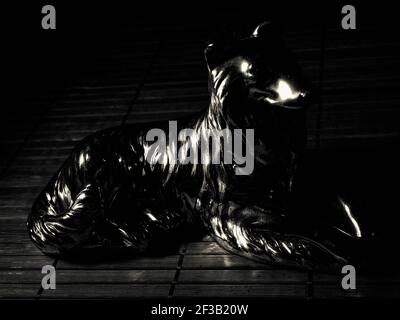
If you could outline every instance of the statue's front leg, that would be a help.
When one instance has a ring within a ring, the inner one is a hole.
[[[205,208],[202,211],[203,220],[207,228],[215,240],[225,249],[236,254],[261,262],[272,263],[288,266],[308,268],[318,267],[323,268],[330,268],[345,264],[346,260],[332,252],[324,246],[310,238],[297,234],[287,233],[287,219],[284,213],[276,209],[267,209],[256,206],[241,206],[236,203],[229,201],[221,203],[216,203],[212,202]]]

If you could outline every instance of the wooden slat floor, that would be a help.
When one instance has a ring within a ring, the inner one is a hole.
[[[15,133],[1,142],[0,219],[0,298],[17,299],[45,299],[209,297],[274,297],[308,299],[400,296],[400,275],[380,276],[359,275],[357,291],[342,291],[340,274],[317,273],[283,269],[257,263],[227,253],[208,237],[201,241],[184,243],[176,253],[161,257],[144,256],[118,260],[82,263],[54,259],[44,256],[27,238],[25,220],[34,199],[61,164],[75,143],[90,133],[107,127],[119,125],[124,121],[131,123],[168,118],[194,112],[206,106],[208,101],[206,68],[202,54],[205,41],[220,25],[199,25],[194,24],[156,31],[150,27],[139,31],[127,29],[105,54],[94,57],[91,62],[68,87],[56,89],[46,97],[41,97],[32,103],[30,123],[21,123],[15,118]],[[305,25],[303,30],[296,24],[288,27],[285,34],[288,46],[295,52],[307,76],[322,88],[323,97],[321,105],[308,111],[309,149],[329,148],[340,143],[351,146],[398,137],[399,87],[398,74],[392,70],[399,70],[399,46],[395,39],[383,38],[372,28],[349,33],[332,26],[327,27],[323,42],[321,29]],[[57,268],[57,290],[41,290],[41,267],[51,263]],[[381,47],[390,47],[391,51],[381,51]]]

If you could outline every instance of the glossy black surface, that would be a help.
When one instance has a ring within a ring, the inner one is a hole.
[[[263,262],[302,267],[334,267],[358,260],[359,249],[366,235],[345,195],[336,195],[321,188],[310,190],[306,175],[299,166],[305,146],[305,108],[315,101],[312,85],[304,78],[291,53],[287,51],[271,25],[264,23],[257,27],[253,34],[244,38],[226,36],[209,45],[204,52],[209,70],[210,106],[196,116],[178,120],[178,131],[183,128],[194,128],[194,137],[199,137],[208,129],[238,128],[255,130],[255,168],[250,176],[235,174],[236,164],[175,164],[170,161],[165,165],[145,161],[150,144],[144,140],[149,129],[160,128],[168,132],[168,122],[128,125],[104,130],[86,138],[78,145],[35,202],[28,220],[29,235],[38,247],[47,254],[65,254],[78,249],[103,248],[124,249],[139,253],[158,246],[166,246],[186,230],[194,230],[204,227],[223,248],[246,257]],[[169,153],[158,156],[168,158]]]

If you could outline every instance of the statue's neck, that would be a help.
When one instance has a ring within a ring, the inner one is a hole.
[[[233,126],[229,121],[229,115],[225,114],[227,109],[224,105],[224,99],[222,99],[214,92],[212,92],[210,102],[208,107],[202,113],[198,121],[196,122],[195,127],[196,133],[201,134],[201,130],[210,129],[222,130],[226,128]]]

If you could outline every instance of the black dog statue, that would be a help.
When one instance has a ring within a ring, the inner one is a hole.
[[[332,202],[320,205],[322,198],[312,200],[296,181],[298,166],[306,142],[305,110],[314,100],[313,87],[303,76],[291,53],[286,49],[270,23],[262,23],[248,37],[227,36],[207,46],[205,56],[209,72],[210,104],[204,111],[190,118],[176,119],[177,130],[191,129],[191,138],[182,142],[180,147],[195,146],[207,130],[242,129],[254,129],[253,141],[242,135],[241,145],[254,142],[254,167],[249,174],[239,174],[243,164],[237,161],[214,163],[210,159],[194,163],[182,163],[174,160],[171,155],[178,146],[173,144],[164,150],[154,151],[146,136],[153,127],[168,132],[169,122],[128,125],[107,129],[94,134],[81,141],[35,202],[27,222],[30,238],[45,254],[62,255],[82,249],[107,248],[113,250],[125,249],[134,253],[141,253],[161,245],[167,245],[182,230],[203,227],[226,250],[257,261],[304,268],[321,267],[335,267],[351,262],[354,246],[364,235],[347,202],[337,195]],[[220,153],[225,150],[222,143]]]

